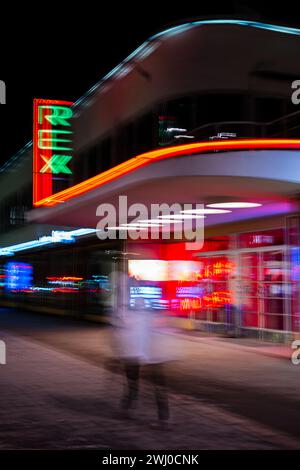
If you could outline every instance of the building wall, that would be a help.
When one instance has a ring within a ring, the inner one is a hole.
[[[234,25],[211,25],[196,27],[172,36],[162,37],[155,41],[153,52],[147,57],[132,64],[132,68],[124,77],[108,79],[104,89],[94,94],[91,100],[79,107],[78,116],[75,122],[75,147],[77,152],[98,139],[108,134],[111,130],[145,112],[151,110],[158,104],[177,97],[189,95],[193,93],[226,91],[227,92],[257,93],[268,96],[281,96],[290,99],[291,89],[291,81],[300,75],[300,68],[297,52],[300,40],[298,36],[288,35]],[[286,75],[278,77],[283,70]]]

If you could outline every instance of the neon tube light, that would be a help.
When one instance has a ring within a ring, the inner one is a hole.
[[[70,231],[52,231],[51,235],[47,236],[43,236],[38,239],[18,244],[13,245],[6,247],[0,248],[0,256],[12,256],[16,252],[22,251],[51,244],[56,243],[66,242],[70,242],[74,241],[74,238],[85,235],[91,234],[96,232],[96,229],[83,228]]]
[[[53,206],[71,199],[86,193],[92,190],[117,179],[133,171],[150,164],[155,161],[199,153],[212,152],[216,150],[226,151],[235,150],[241,150],[300,149],[300,139],[239,139],[234,140],[214,141],[199,142],[190,144],[186,144],[153,150],[139,155],[124,162],[110,169],[67,189],[35,202],[35,206]]]

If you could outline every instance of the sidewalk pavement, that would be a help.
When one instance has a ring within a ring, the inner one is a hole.
[[[268,356],[290,360],[293,350],[291,345],[264,341],[258,339],[242,337],[234,337],[218,335],[208,335],[201,332],[194,331],[174,330],[165,330],[166,334],[177,335],[191,341],[200,341],[203,343],[211,344],[215,342],[223,345],[224,347]]]
[[[123,377],[88,361],[26,338],[2,331],[1,339],[5,340],[7,347],[7,364],[0,367],[1,380],[0,439],[0,449],[139,449],[285,449],[298,447],[298,442],[286,434],[272,430],[264,426],[196,398],[171,392],[170,399],[173,426],[171,431],[154,431],[148,426],[156,417],[156,412],[152,387],[148,382],[142,382],[139,406],[131,420],[122,419],[118,407],[123,385]]]

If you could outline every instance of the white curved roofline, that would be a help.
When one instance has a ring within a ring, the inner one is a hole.
[[[257,29],[269,30],[275,32],[300,36],[300,29],[247,20],[229,19],[210,19],[208,20],[201,20],[184,23],[180,25],[169,28],[152,36],[143,43],[119,64],[114,68],[75,102],[74,107],[77,107],[90,97],[104,82],[113,77],[117,78],[126,74],[129,63],[132,59],[139,60],[144,58],[152,52],[157,46],[155,43],[158,39],[178,34],[192,28],[207,25],[236,25],[254,28]]]
[[[175,35],[187,30],[198,26],[211,25],[236,25],[254,28],[257,29],[269,30],[275,32],[300,36],[300,29],[248,20],[230,19],[209,19],[205,20],[202,20],[187,22],[177,26],[171,27],[161,32],[157,33],[144,42],[119,64],[114,68],[99,81],[75,102],[73,106],[76,108],[89,98],[93,93],[111,77],[120,77],[126,74],[127,70],[129,71],[129,63],[132,59],[139,60],[144,58],[152,52],[156,46],[155,42],[160,38]],[[22,154],[31,147],[33,141],[29,141],[24,147],[4,163],[0,168],[0,174],[17,161]]]

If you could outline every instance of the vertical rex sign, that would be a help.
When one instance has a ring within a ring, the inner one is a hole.
[[[57,191],[56,187],[60,189],[65,189],[62,185],[66,186],[72,172],[70,168],[73,152],[73,134],[71,124],[73,115],[72,102],[55,100],[35,99],[34,104],[33,148],[33,205],[50,196]]]

